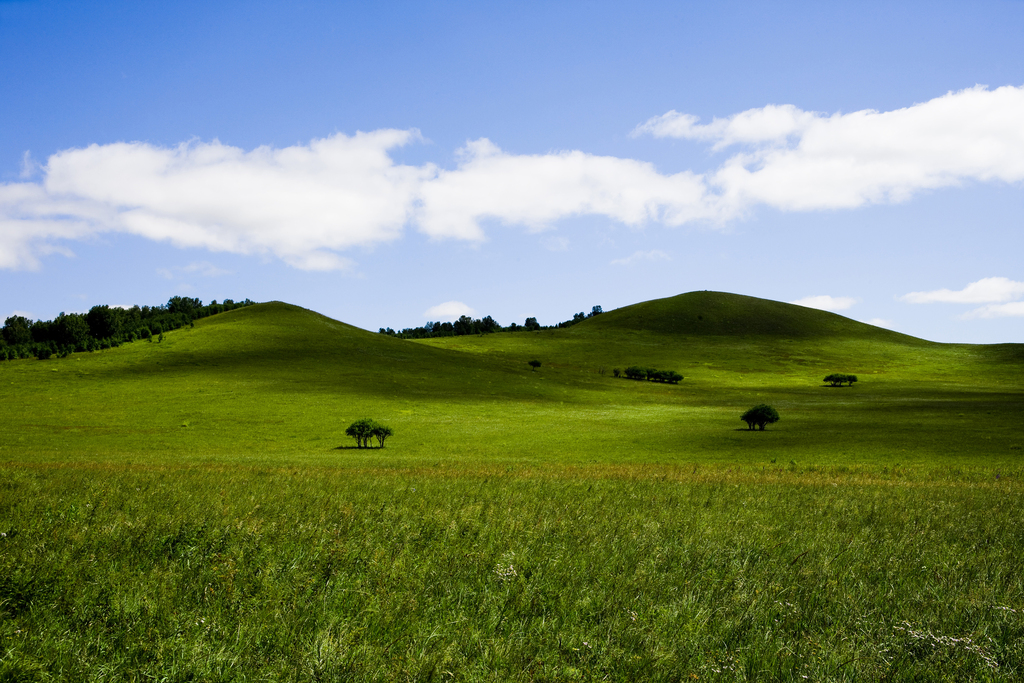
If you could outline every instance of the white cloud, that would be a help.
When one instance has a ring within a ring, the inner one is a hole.
[[[633,133],[691,139],[738,150],[709,173],[660,173],[651,163],[572,150],[528,155],[504,152],[485,137],[465,144],[454,169],[396,164],[390,151],[420,138],[416,130],[380,130],[348,136],[340,134],[285,148],[262,147],[248,151],[216,142],[194,142],[168,148],[138,142],[97,145],[54,153],[41,168],[26,155],[23,181],[0,185],[0,268],[36,268],[44,254],[69,253],[66,243],[106,233],[128,233],[176,245],[243,254],[272,255],[297,268],[315,271],[350,268],[346,251],[396,240],[409,225],[432,237],[481,241],[488,220],[539,231],[566,217],[597,214],[632,227],[653,223],[676,226],[695,221],[724,222],[761,204],[785,211],[855,208],[866,204],[906,200],[917,192],[975,181],[1021,182],[1024,169],[1024,87],[977,87],[897,110],[825,114],[804,111],[792,105],[768,105],[702,124],[693,116],[673,111],[639,125]]]
[[[321,270],[344,268],[350,262],[335,251],[397,239],[408,221],[419,185],[436,173],[430,164],[418,167],[396,165],[387,152],[418,137],[417,131],[381,130],[349,136],[339,134],[300,146],[277,149],[262,147],[249,152],[217,142],[183,144],[171,150],[142,143],[121,143],[68,150],[49,157],[43,184],[23,183],[0,185],[0,267],[33,267],[56,239],[78,239],[102,232],[125,232],[181,246],[246,254],[269,253],[300,269]]]
[[[1019,317],[1024,316],[1024,301],[1016,301],[1012,302],[999,304],[991,304],[978,308],[961,316],[968,319],[973,318]]]
[[[819,295],[806,297],[789,303],[806,307],[829,311],[837,311],[849,309],[856,303],[856,299],[849,297],[834,297],[827,295]]]
[[[475,313],[474,309],[459,301],[448,301],[429,308],[423,315],[428,319],[438,319],[444,321],[448,321],[455,320],[464,315],[472,317]]]
[[[964,289],[956,291],[944,289],[922,292],[913,292],[899,297],[900,301],[917,304],[926,303],[992,303],[1012,301],[1024,296],[1024,282],[1017,282],[1004,277],[990,277],[968,284]]]
[[[479,241],[485,237],[479,221],[490,218],[509,224],[522,224],[535,231],[542,230],[558,219],[583,214],[603,215],[628,225],[638,225],[651,221],[674,225],[715,216],[716,210],[705,200],[706,189],[700,176],[687,172],[667,176],[658,173],[652,164],[635,160],[591,155],[580,151],[569,151],[537,155],[515,155],[504,152],[485,138],[468,143],[460,152],[458,169],[441,172],[421,187],[422,204],[417,214],[420,229],[432,237],[450,237]]]
[[[802,111],[788,104],[751,110],[701,126],[694,117],[673,111],[644,123],[633,132],[714,141],[717,148],[746,143],[751,149],[735,154],[708,178],[708,185],[719,192],[726,216],[759,203],[784,210],[805,210],[855,208],[866,204],[905,200],[919,191],[957,185],[969,180],[1020,182],[1024,177],[1024,87],[1007,86],[991,90],[978,86],[895,111],[883,112],[869,110],[829,115]]]
[[[812,125],[817,117],[816,113],[803,111],[792,105],[769,105],[762,108],[748,110],[725,119],[715,118],[710,124],[700,125],[697,117],[672,110],[662,116],[654,117],[636,127],[632,133],[633,137],[648,133],[656,137],[669,137],[715,141],[714,149],[720,149],[736,143],[751,143],[784,142],[790,136],[804,132]]]
[[[650,262],[655,261],[666,261],[671,260],[668,254],[660,250],[652,250],[650,251],[636,251],[631,255],[621,259],[617,259],[610,262],[613,265],[621,265],[630,266],[640,262],[646,261]]]

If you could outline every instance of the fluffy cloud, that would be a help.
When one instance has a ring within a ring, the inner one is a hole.
[[[348,264],[336,251],[396,239],[409,219],[414,199],[422,181],[434,175],[433,166],[414,167],[395,165],[387,152],[417,137],[416,131],[384,130],[347,136],[339,134],[306,145],[275,149],[263,147],[247,152],[218,142],[184,144],[170,150],[142,143],[120,143],[65,151],[49,157],[43,184],[23,183],[0,186],[0,231],[5,238],[0,249],[0,267],[32,266],[56,239],[80,238],[105,231],[125,232],[186,247],[200,247],[215,251],[273,254],[296,267],[313,270],[336,269]]]
[[[762,108],[749,110],[724,119],[715,118],[710,124],[700,125],[697,117],[672,110],[662,116],[654,117],[637,127],[632,133],[634,137],[644,134],[650,134],[656,137],[668,137],[715,141],[714,149],[720,149],[738,143],[748,143],[755,144],[784,141],[791,136],[804,132],[813,124],[817,117],[815,113],[803,111],[792,105],[769,105]]]
[[[611,261],[611,265],[621,265],[630,266],[640,262],[662,261],[666,261],[670,260],[669,255],[663,251],[659,250],[653,250],[649,251],[637,251],[627,257]]]
[[[745,143],[749,148],[727,159],[707,180],[710,187],[718,192],[725,207],[737,211],[759,203],[785,210],[805,210],[851,208],[873,203],[905,200],[918,191],[956,185],[968,180],[1018,182],[1024,178],[1024,87],[1003,87],[993,90],[978,86],[899,110],[884,112],[869,110],[829,115],[802,111],[790,105],[763,107],[698,126],[696,118],[673,111],[640,125],[634,133],[712,141],[717,149]]]
[[[384,130],[347,137],[340,134],[304,145],[278,149],[264,147],[248,152],[216,142],[187,144],[171,149],[140,143],[121,143],[64,151],[49,158],[43,184],[23,183],[0,186],[0,267],[30,267],[60,239],[78,239],[102,232],[125,232],[182,246],[246,254],[273,254],[295,267],[312,270],[342,269],[350,262],[337,253],[352,247],[394,240],[410,222],[431,237],[482,240],[481,221],[491,219],[539,230],[568,215],[600,214],[632,226],[654,221],[677,225],[716,213],[704,200],[705,188],[700,177],[688,172],[662,176],[650,163],[571,151],[541,155],[511,155],[484,139],[466,144],[455,170],[439,171],[432,163],[417,167],[395,165],[388,151],[418,137],[417,131]]]
[[[1024,282],[1017,282],[1004,277],[990,277],[969,284],[961,290],[944,289],[922,292],[913,292],[899,297],[900,301],[917,304],[924,303],[933,303],[988,304],[964,314],[962,318],[988,318],[1024,316],[1024,301],[1016,301],[1024,297]]]
[[[459,154],[460,162],[455,170],[441,172],[421,188],[421,206],[416,218],[420,229],[430,236],[478,240],[484,237],[480,222],[488,218],[539,230],[564,217],[583,214],[604,215],[628,225],[637,225],[650,221],[676,225],[716,214],[706,199],[706,190],[701,177],[687,171],[667,176],[658,173],[652,164],[635,160],[591,155],[576,150],[539,155],[515,155],[504,152],[486,138],[466,144]]]
[[[1004,277],[990,277],[968,284],[964,289],[956,291],[944,289],[922,292],[914,292],[901,296],[899,300],[909,303],[991,303],[1012,301],[1024,296],[1024,282],[1017,282]]]
[[[856,299],[848,297],[834,297],[827,295],[820,295],[816,296],[811,296],[789,302],[796,305],[828,311],[837,311],[849,309],[856,303]]]
[[[475,314],[475,310],[464,303],[459,301],[448,301],[432,307],[425,311],[424,316],[429,319],[437,319],[445,321],[455,320],[464,315],[471,316]]]
[[[788,105],[771,105],[702,124],[693,116],[672,111],[643,123],[633,133],[698,140],[719,149],[741,147],[709,173],[660,173],[651,163],[572,150],[530,155],[507,153],[485,138],[468,142],[453,169],[395,164],[390,151],[420,138],[416,130],[381,130],[349,136],[338,134],[303,145],[247,151],[218,142],[182,144],[171,149],[137,142],[96,145],[56,153],[41,167],[25,157],[23,181],[0,185],[0,268],[34,268],[44,254],[67,251],[66,243],[109,232],[128,233],[185,247],[274,256],[295,267],[314,271],[349,267],[346,250],[393,241],[410,225],[432,237],[479,241],[489,220],[540,232],[565,217],[596,214],[633,227],[655,222],[672,227],[694,221],[724,222],[760,204],[791,211],[850,208],[872,203],[903,200],[920,191],[975,181],[1020,182],[1024,175],[1024,87],[972,88],[896,111],[824,115]]]

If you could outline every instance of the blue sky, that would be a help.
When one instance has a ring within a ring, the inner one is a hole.
[[[605,310],[698,289],[720,290],[812,305],[937,341],[1024,343],[1024,3],[582,3],[300,3],[0,2],[0,314],[45,318],[97,305],[159,304],[174,296],[288,301],[365,328],[414,326],[461,312],[519,323],[530,315],[549,325],[600,304]]]

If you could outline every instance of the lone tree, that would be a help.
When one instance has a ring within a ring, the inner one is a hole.
[[[372,435],[377,439],[379,448],[383,448],[385,444],[385,440],[393,434],[393,430],[388,426],[376,423],[372,431]]]
[[[346,430],[345,434],[352,437],[356,440],[358,449],[368,447],[369,440],[373,435],[375,424],[372,420],[365,418],[352,423]]]
[[[755,424],[759,430],[764,430],[766,425],[776,423],[780,419],[778,413],[773,407],[766,404],[759,404],[745,412],[740,419],[748,424],[748,429],[753,431]]]
[[[532,360],[528,362],[528,363],[535,372],[537,368],[541,366],[541,362],[538,360]]]
[[[830,386],[836,387],[837,386],[841,387],[845,381],[849,386],[852,386],[853,383],[858,381],[856,375],[840,373],[833,373],[826,376],[823,381],[830,384]]]
[[[379,448],[383,448],[387,438],[393,435],[393,430],[389,427],[367,418],[365,418],[352,423],[346,430],[345,434],[352,437],[356,440],[358,448],[366,448],[370,447],[370,438],[376,438]]]

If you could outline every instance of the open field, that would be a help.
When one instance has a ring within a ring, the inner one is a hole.
[[[816,311],[716,293],[696,293],[610,312],[566,330],[407,341],[371,334],[285,304],[261,305],[207,318],[154,342],[48,361],[0,363],[0,680],[1015,680],[1024,675],[1024,488],[1021,481],[1024,345],[940,346]],[[361,416],[378,419],[396,430],[386,449],[356,450],[343,429]],[[635,364],[675,370],[687,377],[677,386],[612,378],[612,369]],[[748,432],[738,415],[760,401],[774,404],[783,419],[763,432]],[[858,374],[854,387],[826,388],[819,380],[831,371]]]

